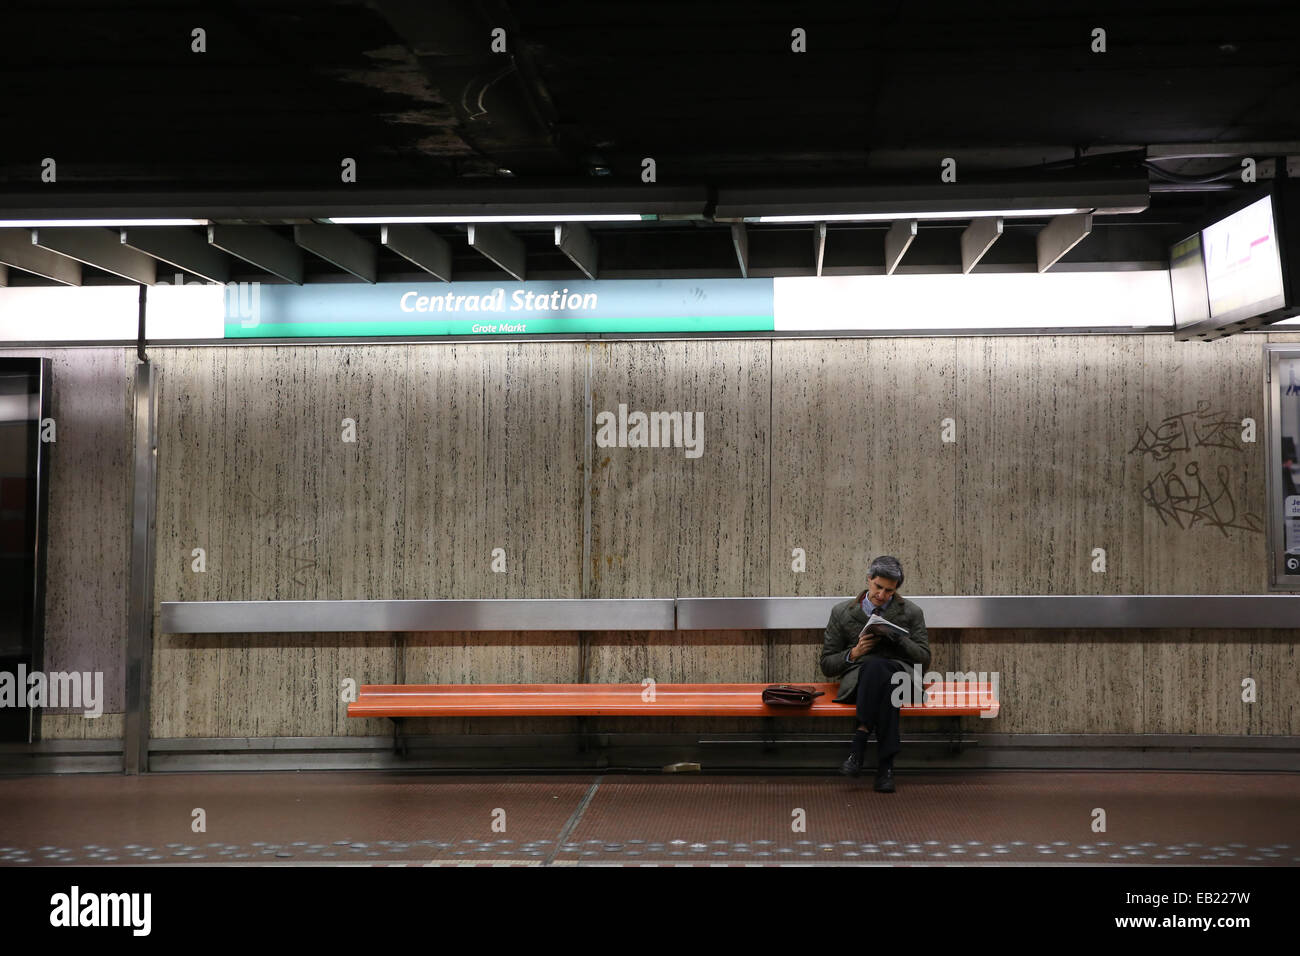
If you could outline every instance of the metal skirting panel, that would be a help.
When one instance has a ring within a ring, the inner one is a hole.
[[[326,738],[228,738],[152,740],[149,768],[157,772],[308,770],[367,770],[520,772],[605,769],[655,771],[677,762],[699,762],[704,771],[758,771],[831,772],[842,758],[848,742],[843,735],[791,734],[765,739],[760,735],[628,734],[592,734],[585,740],[574,735],[418,735],[404,738],[405,754],[396,753],[392,737]],[[961,734],[961,752],[953,753],[950,738],[942,733],[903,735],[904,749],[897,761],[898,770],[980,769],[1265,771],[1300,772],[1300,737],[1263,737],[1195,735],[1047,735]]]
[[[27,744],[0,744],[0,775],[16,775],[70,773],[123,773],[125,768],[123,740],[100,740],[56,739]]]
[[[125,770],[124,757],[119,753],[115,756],[83,754],[62,754],[30,755],[23,757],[12,755],[0,755],[0,776],[19,775],[102,773],[122,774]]]
[[[846,596],[784,597],[593,599],[161,602],[161,630],[165,633],[233,633],[541,631],[819,629],[825,626],[832,608]],[[1187,628],[1209,629],[1300,628],[1300,594],[1253,594],[1249,595],[1133,595],[907,596],[924,611],[928,628],[1068,629],[1073,628]]]
[[[643,630],[671,631],[676,628],[673,598],[659,599],[542,599],[290,601],[161,602],[161,631],[166,633],[370,632]]]
[[[655,771],[675,762],[698,762],[705,771],[765,771],[822,772],[837,766],[847,743],[842,734],[782,734],[768,740],[753,734],[592,734],[585,742],[576,735],[426,735],[405,737],[406,755],[396,754],[392,737],[210,738],[151,740],[149,766],[153,772],[277,771],[290,770],[367,770],[508,772],[616,769]],[[897,765],[899,770],[1026,769],[1063,770],[1159,770],[1300,772],[1300,737],[1215,735],[1128,735],[974,734],[962,732],[960,753],[952,753],[948,736],[941,733],[907,734]],[[33,745],[8,745],[0,749],[0,775],[124,772],[122,741],[55,740]]]
[[[155,738],[150,741],[150,752],[186,752],[198,750],[263,751],[292,750],[367,750],[392,746],[392,736],[305,736],[301,737],[252,737],[200,738]],[[444,740],[456,740],[460,737],[446,736]],[[501,735],[500,740],[515,739],[505,735]]]

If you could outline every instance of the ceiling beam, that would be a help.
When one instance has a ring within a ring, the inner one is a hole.
[[[581,223],[564,223],[555,225],[555,244],[587,278],[593,280],[597,278],[598,270],[599,248],[597,241],[589,229]]]
[[[892,275],[917,235],[917,220],[902,220],[893,223],[885,238],[885,270],[887,275]]]
[[[222,222],[290,223],[346,217],[399,218],[430,216],[521,215],[535,216],[632,214],[703,220],[711,196],[705,185],[609,184],[571,178],[545,185],[504,182],[423,189],[319,191],[260,190],[125,194],[121,192],[75,194],[53,197],[37,193],[0,195],[0,220],[99,219],[195,219]]]
[[[500,225],[492,224],[469,224],[468,229],[468,245],[490,260],[517,280],[524,281],[526,272],[526,252],[524,244],[517,236]]]
[[[313,223],[294,226],[294,238],[297,245],[364,281],[373,284],[377,279],[377,250],[372,244],[343,226]]]
[[[0,228],[0,264],[49,279],[68,286],[82,286],[82,267],[78,261],[36,246],[28,229],[22,228]]]
[[[393,224],[381,226],[380,243],[441,281],[450,282],[452,273],[452,256],[450,244],[426,227],[418,224]]]
[[[963,273],[968,274],[1003,233],[1003,219],[999,217],[984,217],[972,221],[962,234],[960,240]]]
[[[1146,149],[1147,159],[1227,158],[1241,156],[1248,156],[1258,158],[1285,155],[1300,155],[1300,141],[1256,141],[1235,143],[1227,142],[1164,144],[1149,145]]]
[[[123,245],[119,231],[101,227],[66,227],[50,228],[31,229],[32,242],[39,247],[140,284],[155,285],[157,263],[154,258]]]
[[[124,245],[174,267],[201,277],[211,282],[228,283],[230,278],[230,260],[189,229],[182,227],[128,227],[120,229],[120,241]]]
[[[738,262],[742,278],[748,278],[749,260],[749,244],[747,231],[744,222],[731,223],[730,230],[732,243]]]
[[[1038,272],[1045,272],[1092,231],[1092,215],[1087,213],[1056,216],[1047,223],[1038,234],[1036,242],[1037,246]]]
[[[739,221],[768,216],[799,216],[811,221],[830,220],[837,216],[868,216],[887,221],[916,217],[929,218],[967,219],[989,211],[1022,210],[1030,217],[1036,209],[1088,209],[1099,215],[1141,213],[1151,205],[1148,172],[1142,168],[1139,174],[1064,181],[1018,181],[1005,179],[926,185],[736,187],[718,189],[714,221]]]
[[[1055,162],[1076,161],[1080,158],[1077,144],[1037,144],[1030,146],[975,146],[964,142],[944,145],[935,144],[924,148],[872,148],[863,159],[863,168],[870,173],[881,171],[914,171],[919,168],[930,169],[934,156],[960,156],[961,166],[964,175],[973,171],[993,171],[1032,167]],[[1089,146],[1084,159],[1095,160],[1101,156],[1125,153],[1141,153],[1146,144],[1109,144]]]
[[[240,225],[210,225],[208,229],[208,240],[211,245],[289,282],[299,285],[303,284],[304,272],[303,256],[300,248],[264,226]]]

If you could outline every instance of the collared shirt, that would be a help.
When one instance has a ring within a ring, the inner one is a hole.
[[[883,614],[893,600],[893,595],[888,599],[884,605],[878,608],[871,603],[870,597],[865,594],[861,606],[864,613],[869,617],[873,611],[883,616]]]

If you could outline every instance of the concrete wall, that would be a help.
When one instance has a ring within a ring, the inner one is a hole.
[[[156,600],[734,596],[857,593],[872,555],[896,553],[908,573],[904,594],[1262,593],[1267,589],[1263,342],[1300,342],[1295,333],[1233,337],[1216,343],[1177,343],[1167,336],[1069,336],[190,348],[150,348],[160,372]],[[819,631],[590,634],[584,663],[577,634],[157,635],[153,661],[153,737],[370,735],[390,732],[388,721],[347,720],[338,684],[393,682],[710,681],[815,680]],[[1063,620],[1061,631],[931,631],[935,669],[1000,671],[1004,711],[988,730],[1033,733],[1300,733],[1296,631],[1091,630]],[[52,494],[48,666],[93,658],[120,676],[125,629],[130,470],[129,378],[134,349],[11,351],[55,355],[59,440]],[[593,410],[704,412],[704,451],[591,447],[591,484],[583,488],[588,377]],[[412,732],[568,731],[571,720],[418,721]],[[754,730],[750,721],[598,721],[601,730]],[[46,715],[46,736],[83,736],[81,718]],[[1192,492],[1204,480],[1200,501],[1167,502],[1171,468]],[[1181,416],[1187,449],[1169,443],[1170,416]],[[1240,420],[1257,420],[1261,442],[1242,445]],[[1258,703],[1240,703],[1242,677],[1259,681]],[[492,549],[505,548],[508,573],[491,572]],[[791,572],[791,549],[805,549],[807,572]],[[341,442],[343,418],[356,420],[357,442]],[[1093,572],[1093,548],[1105,548],[1106,573]],[[206,571],[192,571],[193,548],[205,549]],[[956,442],[941,441],[942,420],[952,419]]]

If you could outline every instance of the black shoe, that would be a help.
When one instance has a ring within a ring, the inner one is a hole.
[[[880,767],[876,774],[874,785],[874,790],[878,792],[887,793],[891,793],[895,792],[895,787],[893,770],[892,766]]]
[[[862,761],[860,756],[851,752],[849,756],[843,763],[839,769],[840,773],[845,776],[854,777],[860,776],[862,768]]]

